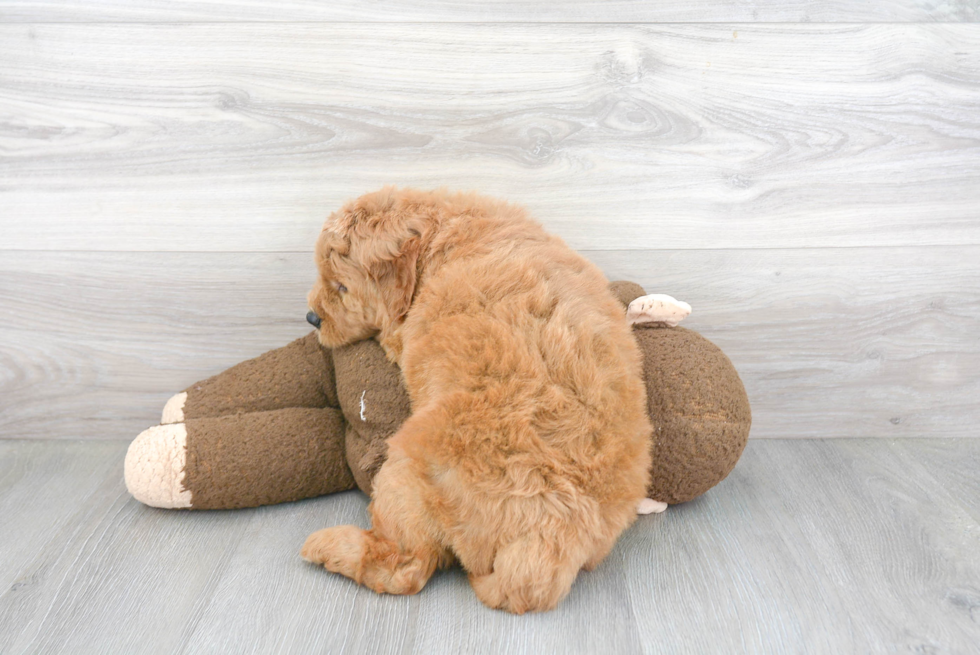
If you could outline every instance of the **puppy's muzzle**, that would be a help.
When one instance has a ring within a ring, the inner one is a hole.
[[[306,315],[306,321],[319,330],[321,323],[321,319],[315,312],[311,311]]]

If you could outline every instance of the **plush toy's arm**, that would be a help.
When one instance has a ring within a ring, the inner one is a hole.
[[[659,323],[669,327],[675,327],[693,311],[689,304],[664,294],[648,294],[637,298],[630,302],[627,308],[627,321],[629,325]]]
[[[627,321],[629,325],[647,324],[674,327],[691,313],[691,306],[687,303],[664,294],[647,294],[643,287],[635,283],[626,281],[614,281],[609,284],[610,290],[626,309]]]
[[[333,362],[331,352],[320,345],[315,331],[283,347],[269,351],[253,359],[242,362],[208,379],[195,383],[169,400],[164,409],[161,422],[166,424],[183,422],[187,419],[221,416],[296,407],[318,408],[339,406],[335,385]]]
[[[668,503],[655,500],[651,498],[646,498],[641,500],[637,508],[637,514],[644,515],[655,513],[663,513],[668,507]]]
[[[658,324],[670,327],[674,327],[691,313],[691,308],[689,304],[664,294],[648,294],[636,298],[627,305],[627,321],[629,325]],[[637,513],[642,515],[654,513],[662,513],[667,509],[668,503],[650,498],[645,498],[637,508]]]
[[[692,500],[725,478],[735,465],[745,446],[751,423],[751,413],[744,387],[731,363],[718,347],[696,333],[676,325],[692,312],[688,304],[662,294],[648,294],[636,283],[622,281],[610,283],[610,289],[626,309],[626,316],[643,355],[648,410],[654,427],[652,443],[653,461],[648,497],[638,505],[639,514],[659,513],[666,509],[668,505]]]

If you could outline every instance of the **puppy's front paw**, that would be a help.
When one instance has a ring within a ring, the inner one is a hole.
[[[345,525],[320,530],[312,534],[307,538],[301,551],[301,556],[306,560],[312,563],[322,565],[327,569],[333,572],[339,573],[356,580],[358,571],[365,552],[366,542],[364,531],[356,526],[350,525]]]

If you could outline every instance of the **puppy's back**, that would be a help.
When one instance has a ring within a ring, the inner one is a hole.
[[[461,213],[447,220],[435,242],[434,269],[427,272],[404,327],[405,345],[402,365],[416,408],[439,396],[455,396],[463,411],[452,439],[456,452],[466,440],[467,452],[479,453],[484,465],[510,478],[519,462],[553,469],[556,475],[573,478],[580,491],[599,499],[643,496],[649,468],[649,425],[638,349],[625,320],[622,306],[611,294],[600,270],[516,209],[506,205],[506,212]]]

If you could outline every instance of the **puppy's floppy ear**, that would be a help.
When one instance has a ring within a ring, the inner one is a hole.
[[[377,284],[385,305],[390,323],[395,323],[401,320],[409,310],[416,290],[418,272],[417,268],[422,246],[421,233],[415,229],[410,229],[410,236],[399,244],[392,257],[383,258],[375,261],[367,272]]]

